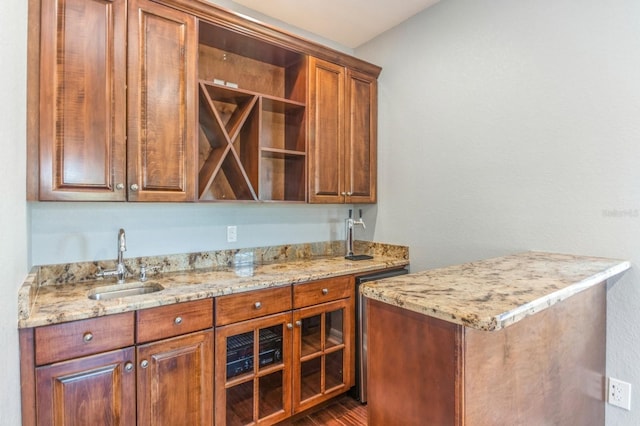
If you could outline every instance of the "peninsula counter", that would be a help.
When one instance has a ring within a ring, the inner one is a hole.
[[[611,259],[539,252],[528,252],[426,271],[365,284],[360,288],[368,303],[369,403],[369,425],[401,424],[406,425],[604,425],[606,298],[606,281],[630,268],[629,262]]]

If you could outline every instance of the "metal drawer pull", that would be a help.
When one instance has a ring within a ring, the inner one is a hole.
[[[322,294],[325,295],[327,295],[329,292],[328,288],[323,288],[322,290]]]
[[[180,325],[182,322],[183,321],[181,317],[179,316],[174,319],[174,324],[176,325]]]
[[[143,368],[147,368],[149,363],[148,362],[147,360],[143,360],[142,362],[141,360],[140,366]]]
[[[125,371],[129,372],[133,370],[133,363],[129,362],[128,362],[126,363],[125,364]]]
[[[257,301],[259,302],[255,302],[254,304],[254,308],[257,309],[261,309],[262,306],[261,302]]]
[[[88,342],[92,341],[93,337],[93,334],[90,332],[86,332],[83,336],[83,338],[84,342],[88,343]]]

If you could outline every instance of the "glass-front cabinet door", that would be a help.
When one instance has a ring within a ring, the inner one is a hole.
[[[216,420],[215,425],[264,425],[276,423],[291,414],[291,331],[291,313],[287,312],[216,328]]]
[[[346,390],[351,384],[351,355],[353,328],[353,322],[349,307],[351,299],[344,299],[294,311],[294,362],[293,366],[294,388],[293,392],[294,404],[294,413],[302,411],[319,402],[330,398]]]

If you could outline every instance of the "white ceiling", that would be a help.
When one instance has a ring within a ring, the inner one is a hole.
[[[232,0],[236,3],[320,36],[351,48],[357,47],[439,1],[439,0],[292,0]]]

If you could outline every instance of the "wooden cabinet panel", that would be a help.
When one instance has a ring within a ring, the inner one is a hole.
[[[216,425],[236,425],[253,424],[270,425],[282,420],[291,415],[291,364],[292,360],[291,311],[232,324],[216,328],[216,360],[215,371]]]
[[[346,159],[345,170],[345,187],[348,193],[347,202],[356,203],[376,203],[377,163],[377,80],[371,76],[351,70],[347,70],[346,109],[346,132],[345,155]]]
[[[35,329],[35,363],[39,365],[106,351],[132,345],[134,342],[133,325],[134,312],[129,312],[120,314],[40,327]]]
[[[212,299],[205,299],[194,301],[181,303],[137,311],[136,316],[136,343],[142,343],[176,336],[213,327],[213,304]]]
[[[344,129],[345,69],[341,66],[315,58],[309,57],[309,91],[308,114],[309,124],[308,128],[309,176],[309,202],[340,203],[344,202]]]
[[[297,284],[293,286],[293,308],[299,308],[314,305],[331,301],[350,297],[354,295],[354,280],[352,276],[343,276],[333,278],[305,283]]]
[[[308,131],[309,153],[309,203],[376,203],[377,149],[377,81],[375,77],[315,58],[309,58],[309,124]]]
[[[293,343],[293,412],[298,413],[347,391],[354,383],[354,340],[355,334],[353,314],[353,297],[299,309],[293,311],[294,328]]]
[[[213,331],[209,330],[143,345],[137,348],[138,412],[138,425],[180,425],[209,426],[213,424]]]
[[[602,283],[498,331],[485,331],[462,326],[370,299],[368,305],[369,332],[368,337],[368,421],[371,426],[392,424],[415,425],[603,425],[605,421],[605,394],[606,285]],[[403,339],[392,339],[400,330]]]
[[[196,25],[195,17],[147,0],[134,0],[130,2],[129,19],[128,104],[129,119],[128,136],[128,180],[130,201],[194,201],[196,196],[196,167],[197,161],[195,145],[196,103],[195,95],[197,72],[196,68],[197,54]]]
[[[369,299],[367,324],[376,324],[368,326],[368,421],[371,426],[382,426],[390,424],[419,425],[427,424],[457,426],[462,402],[456,392],[463,373],[461,349],[457,345],[462,344],[463,334],[462,327],[448,322]]]
[[[39,425],[118,425],[127,426],[134,425],[136,421],[136,380],[133,364],[135,360],[133,347],[36,368],[36,383],[37,417]]]
[[[280,287],[222,296],[216,298],[216,326],[220,326],[276,313],[292,309],[291,291],[291,286],[284,287]]]
[[[43,0],[41,7],[39,116],[40,120],[39,148],[40,180],[39,200],[68,200],[123,201],[126,194],[123,186],[125,182],[126,76],[126,0]]]

